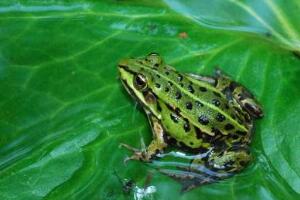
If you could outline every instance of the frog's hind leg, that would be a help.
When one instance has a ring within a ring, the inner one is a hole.
[[[235,99],[239,105],[247,111],[252,117],[256,118],[260,118],[264,115],[263,114],[261,107],[252,94],[244,87],[238,83],[230,79],[228,76],[224,75],[220,69],[216,69],[215,73],[216,79],[216,88],[223,92],[229,100]]]
[[[243,147],[239,147],[238,149],[230,149],[226,151],[213,151],[205,157],[198,159],[194,159],[189,167],[179,167],[175,170],[171,169],[165,170],[158,170],[162,173],[178,181],[182,184],[182,191],[185,192],[202,185],[217,182],[224,179],[231,177],[236,173],[240,171],[248,164],[251,159],[251,157],[248,150]]]
[[[220,174],[215,172],[208,168],[205,164],[207,161],[208,157],[201,157],[203,158],[199,158],[195,159],[190,162],[189,166],[182,166],[180,165],[176,166],[176,169],[160,169],[159,171],[164,174],[174,179],[180,183],[182,187],[180,192],[186,192],[195,188],[202,185],[213,183],[219,180],[220,180]],[[225,175],[224,173],[223,176]]]
[[[237,101],[251,116],[255,118],[259,118],[263,117],[263,112],[261,107],[255,99],[253,95],[241,85],[236,84],[236,85],[231,86],[233,91],[233,93],[232,91],[233,96]]]
[[[223,179],[225,177],[228,175],[234,174],[240,171],[245,168],[252,159],[251,155],[250,154],[249,149],[243,146],[238,146],[240,147],[233,147],[228,150],[224,151],[217,152],[213,152],[210,154],[207,162],[211,169],[217,173],[219,177]]]
[[[164,130],[160,122],[156,117],[149,113],[147,113],[149,121],[150,121],[152,129],[153,135],[153,139],[149,146],[146,149],[142,141],[142,149],[140,150],[132,147],[126,144],[121,143],[120,146],[125,148],[133,152],[132,156],[125,159],[124,161],[125,163],[130,160],[141,160],[147,162],[148,162],[157,154],[163,151],[163,149],[167,147],[167,145],[165,141],[163,136],[164,134]]]
[[[161,173],[166,175],[177,181],[181,184],[182,188],[181,187],[181,192],[186,192],[195,188],[202,185],[212,183],[217,181],[216,177],[208,176],[205,174],[201,174],[196,172],[181,170],[159,170]]]

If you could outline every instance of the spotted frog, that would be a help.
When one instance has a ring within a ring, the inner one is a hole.
[[[144,57],[133,59],[124,59],[119,62],[118,67],[121,82],[127,91],[143,108],[149,120],[153,135],[153,139],[149,145],[143,149],[137,149],[132,147],[127,144],[120,144],[134,153],[133,155],[125,160],[138,160],[146,162],[150,162],[164,152],[168,146],[171,146],[199,156],[195,156],[191,161],[189,167],[185,167],[186,173],[164,172],[169,176],[181,181],[184,185],[184,190],[188,190],[200,185],[214,182],[231,176],[242,170],[249,162],[251,158],[249,147],[253,130],[253,123],[254,119],[261,118],[263,114],[261,107],[248,90],[222,73],[220,69],[216,69],[214,77],[179,72],[175,69],[164,62],[162,58],[156,53],[152,53]],[[193,175],[195,170],[205,168],[200,175]]]

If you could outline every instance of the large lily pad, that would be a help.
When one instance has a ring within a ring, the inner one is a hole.
[[[111,1],[56,1],[15,0],[0,3],[0,148],[0,199],[132,199],[132,196],[123,194],[121,184],[115,174],[116,171],[120,177],[133,179],[139,186],[143,186],[149,170],[153,177],[151,184],[157,187],[156,199],[300,199],[300,161],[299,157],[300,127],[300,79],[300,22],[299,18],[300,4],[295,0],[288,1],[272,0],[259,1],[215,0],[208,4],[204,1]],[[151,138],[150,128],[144,115],[126,93],[118,81],[116,64],[122,58],[132,56],[142,56],[150,52],[159,52],[171,64],[181,71],[207,74],[211,74],[217,65],[252,91],[263,105],[265,112],[265,117],[257,123],[252,149],[256,159],[243,173],[222,182],[201,187],[180,195],[180,185],[173,180],[158,173],[150,167],[139,162],[131,162],[125,167],[122,160],[129,153],[117,147],[121,141],[139,147],[141,136],[148,143]]]

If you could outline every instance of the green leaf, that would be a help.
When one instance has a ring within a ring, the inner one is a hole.
[[[156,1],[116,1],[112,0],[98,1],[85,0],[77,1],[57,1],[14,0],[0,2],[0,178],[0,199],[133,199],[132,195],[125,195],[122,190],[122,186],[115,172],[122,178],[132,179],[142,188],[149,172],[153,175],[150,184],[157,187],[154,199],[300,199],[300,133],[300,92],[299,88],[300,82],[300,22],[299,18],[300,4],[297,0],[286,1],[274,0],[257,1],[225,0],[213,0],[209,4],[205,1],[180,1],[176,0]],[[234,79],[240,82],[252,91],[264,107],[265,117],[257,122],[252,147],[255,160],[245,171],[235,177],[213,184],[200,187],[184,194],[180,194],[180,185],[173,180],[158,173],[149,166],[139,162],[130,162],[126,167],[122,161],[129,153],[117,147],[122,142],[138,147],[143,137],[148,145],[151,139],[151,131],[145,117],[119,83],[116,65],[121,58],[143,56],[150,52],[158,52],[164,57],[166,62],[176,67],[180,71],[207,74],[212,74],[214,67],[219,66]]]
[[[274,45],[280,45],[293,50],[299,50],[300,46],[300,30],[299,23],[300,17],[299,13],[300,3],[297,1],[290,1],[287,5],[285,1],[276,0],[276,1],[271,0],[257,1],[229,0],[212,0],[209,4],[204,0],[193,0],[187,1],[169,0],[165,0],[170,7],[185,16],[190,18],[197,23],[206,27],[211,28],[253,33],[262,37],[275,43]]]

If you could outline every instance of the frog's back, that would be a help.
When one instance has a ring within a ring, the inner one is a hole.
[[[204,135],[212,136],[216,137],[217,136],[229,135],[234,138],[238,139],[240,135],[244,137],[249,133],[250,128],[244,125],[243,120],[246,120],[240,114],[237,107],[230,105],[228,100],[224,94],[219,91],[213,86],[208,83],[194,79],[187,75],[179,73],[172,68],[167,66],[162,66],[157,69],[151,71],[153,91],[158,96],[160,109],[165,109],[161,117],[169,123],[173,123],[174,124],[169,126],[174,128],[168,131],[171,136],[179,137],[183,138],[191,132],[193,133],[194,140],[198,139]],[[173,119],[177,117],[177,121]],[[202,135],[198,136],[200,132]],[[176,134],[174,132],[176,128]]]

